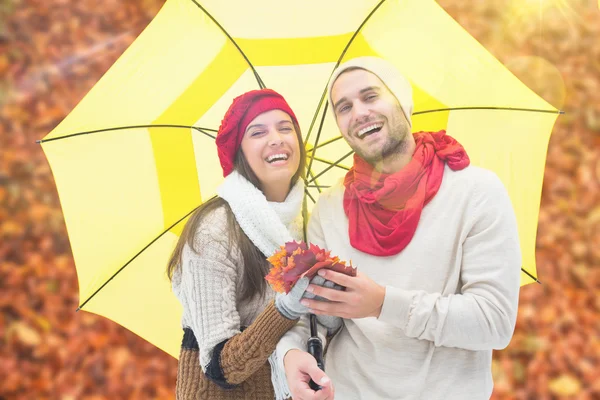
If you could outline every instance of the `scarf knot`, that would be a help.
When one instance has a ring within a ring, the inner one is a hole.
[[[345,177],[344,210],[349,219],[349,230],[350,242],[353,247],[366,253],[378,256],[388,256],[397,254],[408,245],[415,233],[423,207],[434,197],[441,185],[445,163],[453,170],[462,170],[471,163],[465,150],[455,139],[447,135],[445,129],[438,132],[418,132],[413,135],[416,145],[412,160],[397,173],[387,174],[379,172],[368,163],[355,154],[353,166]]]

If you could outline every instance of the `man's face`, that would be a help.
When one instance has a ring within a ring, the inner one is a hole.
[[[407,137],[410,133],[410,127],[398,101],[381,80],[373,73],[360,69],[356,69],[341,74],[334,83],[331,94],[336,121],[342,135],[354,151],[367,162],[374,164],[389,156],[402,152]]]

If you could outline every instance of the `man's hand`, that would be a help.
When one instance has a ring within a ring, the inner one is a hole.
[[[287,380],[290,391],[294,400],[334,400],[334,389],[331,381],[327,376],[317,365],[315,358],[308,353],[297,349],[294,349],[287,352],[284,358],[284,367]],[[323,388],[316,392],[309,387],[309,383],[311,379]]]
[[[340,273],[331,270],[321,269],[318,274],[328,280],[345,287],[346,291],[341,291],[327,288],[315,285],[309,285],[307,291],[331,301],[327,302],[315,300],[302,299],[301,303],[309,308],[311,313],[318,315],[328,315],[337,316],[348,319],[354,318],[375,317],[379,317],[385,296],[385,287],[379,285],[362,273],[358,272],[356,278]]]

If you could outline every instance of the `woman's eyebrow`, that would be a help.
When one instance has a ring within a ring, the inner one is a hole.
[[[267,126],[264,124],[255,124],[251,125],[246,128],[246,132],[248,132],[250,129],[255,128],[264,128]]]

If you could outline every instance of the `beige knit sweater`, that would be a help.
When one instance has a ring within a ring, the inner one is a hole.
[[[361,252],[350,245],[348,234],[348,221],[343,208],[344,187],[341,183],[322,193],[308,223],[308,239],[344,260],[350,260],[364,274],[387,288],[380,318],[345,319],[343,328],[329,344],[326,360],[326,371],[335,387],[335,400],[396,400],[476,400],[489,399],[493,388],[491,368],[492,350],[507,347],[514,330],[518,306],[520,271],[522,263],[516,220],[509,196],[500,179],[494,173],[472,165],[459,172],[446,167],[440,189],[431,202],[424,208],[415,235],[408,246],[399,254],[387,257],[378,257]],[[299,324],[284,335],[278,346],[279,360],[292,348],[305,349],[303,338],[307,337],[307,324]]]

